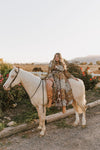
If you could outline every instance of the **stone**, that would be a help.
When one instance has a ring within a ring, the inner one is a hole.
[[[16,122],[12,121],[8,123],[7,126],[10,126],[8,127],[16,125]]]
[[[6,117],[5,115],[4,119],[11,121],[11,118],[10,117]]]

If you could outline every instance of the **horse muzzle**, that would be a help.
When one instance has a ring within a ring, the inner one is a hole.
[[[4,84],[3,86],[4,90],[9,91],[10,89],[10,87],[8,87]]]

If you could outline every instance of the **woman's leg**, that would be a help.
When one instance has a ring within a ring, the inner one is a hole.
[[[47,91],[47,95],[49,102],[47,106],[49,109],[51,107],[52,103],[53,99],[52,101],[53,95],[53,90],[52,86],[53,84],[53,79],[51,80],[52,79],[48,79],[47,81],[46,79],[46,85]]]
[[[67,112],[66,111],[66,103],[67,105],[66,97],[66,93],[65,88],[66,90],[65,78],[64,74],[60,74],[60,91],[61,95],[62,105],[63,106],[62,109],[63,113]]]

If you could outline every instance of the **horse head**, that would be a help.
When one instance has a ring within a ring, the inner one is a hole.
[[[19,75],[20,69],[15,67],[10,71],[8,79],[6,81],[3,86],[4,90],[9,90],[16,85],[20,83],[20,79]]]

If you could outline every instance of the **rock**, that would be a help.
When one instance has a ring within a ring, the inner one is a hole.
[[[16,103],[12,105],[14,109],[17,105],[17,103]]]
[[[10,126],[8,127],[16,125],[16,122],[12,121],[8,123],[7,126]]]
[[[5,115],[4,119],[11,121],[11,118],[10,117],[6,117]]]

